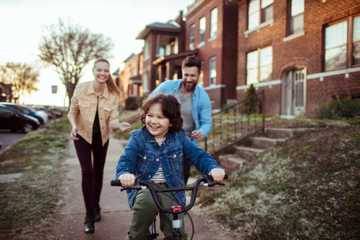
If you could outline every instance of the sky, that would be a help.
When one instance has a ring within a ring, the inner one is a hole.
[[[113,57],[109,59],[111,64],[110,71],[114,72],[126,58],[133,53],[138,54],[144,44],[143,40],[136,40],[135,38],[145,26],[154,22],[165,22],[175,19],[183,9],[185,15],[188,6],[195,2],[195,0],[82,0],[0,0],[0,66],[8,62],[25,63],[36,66],[40,74],[39,78],[40,82],[35,86],[40,90],[20,99],[20,104],[67,106],[68,102],[65,96],[65,87],[52,67],[47,67],[38,60],[40,38],[46,34],[45,27],[53,24],[57,24],[59,19],[79,25],[84,29],[88,29],[91,33],[103,35],[112,39],[114,47],[111,53]],[[92,70],[92,62],[83,69],[83,77],[80,82],[93,80]],[[50,93],[52,85],[57,85],[59,91],[55,94]]]

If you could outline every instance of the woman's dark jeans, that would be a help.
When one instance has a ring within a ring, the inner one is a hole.
[[[100,200],[100,196],[102,188],[104,167],[105,163],[109,140],[104,146],[102,146],[101,133],[93,133],[93,137],[92,144],[90,144],[78,134],[77,136],[80,140],[74,140],[74,144],[81,167],[82,175],[82,188],[85,205],[87,213],[93,213],[95,204],[98,204]],[[92,154],[93,156],[93,162],[92,159]]]

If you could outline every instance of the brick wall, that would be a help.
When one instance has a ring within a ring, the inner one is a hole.
[[[323,73],[323,62],[324,56],[323,43],[324,39],[323,32],[324,24],[331,23],[335,21],[343,19],[356,14],[360,14],[360,1],[350,0],[305,0],[304,21],[304,34],[291,39],[288,35],[287,24],[288,0],[275,0],[273,10],[273,23],[248,33],[247,36],[245,34],[247,30],[247,15],[248,1],[243,1],[239,3],[238,36],[238,60],[237,85],[242,86],[246,84],[246,53],[268,46],[273,46],[273,51],[272,80],[278,80],[282,79],[285,72],[295,67],[300,66],[306,68],[308,74]],[[360,89],[359,72],[356,73],[351,73],[347,79],[344,74],[325,77],[321,83],[318,79],[311,79],[307,80],[305,116],[314,116],[317,108],[331,99],[336,89],[347,86],[351,89]],[[274,87],[266,89],[266,96],[267,100],[273,103],[267,103],[267,113],[272,113],[281,114],[281,83],[278,87]],[[243,95],[241,89],[237,93],[238,100],[241,100]],[[267,97],[270,94],[278,94],[275,96]]]

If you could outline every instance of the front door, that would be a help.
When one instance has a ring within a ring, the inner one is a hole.
[[[296,116],[303,115],[305,111],[305,69],[304,68],[300,69],[293,69],[287,72],[283,81],[283,94],[282,111],[283,115],[294,115]]]

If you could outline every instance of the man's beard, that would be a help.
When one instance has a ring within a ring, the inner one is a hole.
[[[183,82],[184,89],[188,92],[193,92],[197,84],[196,82],[192,82],[192,86],[191,87],[187,87],[186,82]]]

